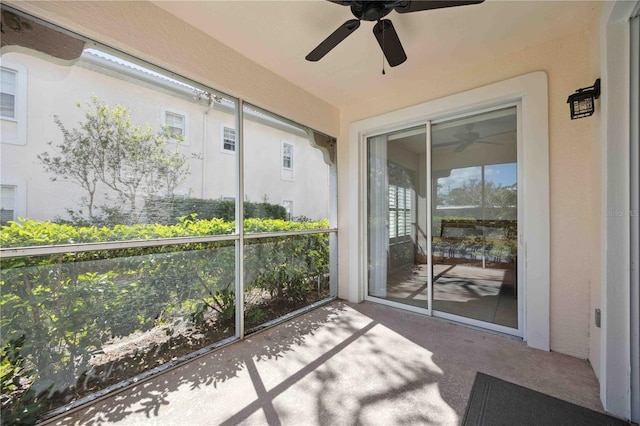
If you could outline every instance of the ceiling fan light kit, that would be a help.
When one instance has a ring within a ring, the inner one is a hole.
[[[393,11],[400,13],[409,13],[427,10],[460,6],[482,3],[485,0],[428,0],[394,1],[327,0],[343,6],[349,6],[352,13],[356,19],[351,19],[345,22],[305,57],[309,61],[318,61],[322,58],[358,28],[361,21],[377,21],[372,30],[382,50],[384,56],[391,67],[397,66],[406,61],[407,57],[398,35],[391,21],[383,18]]]

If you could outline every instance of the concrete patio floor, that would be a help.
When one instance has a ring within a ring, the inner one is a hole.
[[[337,301],[197,359],[51,422],[57,425],[77,424],[170,425],[262,424],[277,425],[397,425],[401,424],[456,425],[461,421],[477,370],[598,411],[603,411],[598,396],[598,383],[587,361],[560,354],[532,349],[518,340],[371,303],[353,304]]]

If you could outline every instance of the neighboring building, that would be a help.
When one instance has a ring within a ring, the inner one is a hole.
[[[50,220],[67,217],[67,209],[81,210],[80,199],[87,194],[77,185],[48,173],[36,156],[46,151],[55,156],[55,147],[63,141],[62,131],[53,120],[57,116],[68,131],[85,121],[86,106],[93,96],[112,107],[122,105],[130,110],[133,123],[143,126],[149,125],[154,133],[166,126],[168,132],[182,142],[176,145],[176,150],[187,158],[188,175],[175,191],[175,196],[205,199],[234,199],[235,189],[237,140],[235,126],[235,102],[94,49],[86,49],[76,61],[63,61],[51,58],[41,53],[21,48],[2,55],[2,153],[2,223],[22,217],[38,220]],[[316,220],[329,217],[329,167],[323,160],[322,152],[311,146],[306,129],[286,122],[266,113],[245,107],[245,148],[244,152],[245,200],[255,202],[265,201],[284,206],[290,219],[301,216]],[[113,191],[103,186],[96,193],[95,205],[117,206]],[[49,117],[38,122],[26,120],[28,117]]]

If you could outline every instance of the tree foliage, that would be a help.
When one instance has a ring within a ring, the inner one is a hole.
[[[102,210],[103,219],[116,216],[118,221],[126,223],[135,223],[139,221],[144,209],[144,198],[162,193],[172,197],[175,190],[185,179],[189,172],[186,156],[178,151],[179,144],[185,140],[181,136],[172,135],[166,126],[155,134],[149,125],[137,125],[132,122],[131,111],[121,104],[111,107],[94,96],[84,106],[78,102],[77,108],[85,108],[84,121],[76,128],[67,128],[57,115],[53,119],[63,135],[63,142],[56,145],[49,141],[54,153],[44,152],[37,157],[46,171],[52,175],[51,180],[63,179],[76,184],[85,191],[80,203],[86,207],[87,211],[69,211],[73,219],[86,219],[90,223],[99,223],[100,219],[97,210]],[[99,194],[111,203],[107,205],[96,206]]]
[[[447,195],[439,195],[440,198],[446,199],[448,205],[455,206],[482,206],[483,189],[484,189],[484,207],[512,207],[517,205],[517,185],[503,186],[492,181],[485,181],[483,188],[482,182],[478,179],[473,178],[464,182],[462,186],[451,189]]]

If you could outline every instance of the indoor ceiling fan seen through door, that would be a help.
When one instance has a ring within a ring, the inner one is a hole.
[[[473,131],[474,123],[465,124],[466,131],[454,134],[453,137],[455,141],[434,144],[434,148],[442,148],[452,146],[454,146],[454,152],[462,152],[474,144],[502,145],[504,143],[487,140],[485,139],[488,138],[508,134],[515,133],[515,130],[510,130],[481,137],[479,132]]]

